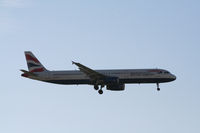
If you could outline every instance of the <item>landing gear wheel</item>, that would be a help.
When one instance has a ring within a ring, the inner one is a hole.
[[[100,95],[103,94],[103,90],[101,88],[98,92]]]
[[[97,90],[99,89],[98,85],[94,85],[94,89]]]
[[[159,84],[158,82],[157,85],[157,91],[160,91]]]

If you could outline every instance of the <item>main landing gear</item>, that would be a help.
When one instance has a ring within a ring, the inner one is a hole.
[[[98,92],[100,95],[103,94],[103,90],[101,88]]]
[[[98,92],[100,95],[103,94],[103,90],[101,89],[105,86],[103,85],[102,84],[100,90],[98,85],[94,85],[94,89],[97,90],[98,90]]]
[[[99,89],[98,85],[94,85],[94,89],[97,90]]]
[[[160,91],[159,84],[158,82],[157,85],[157,91]]]

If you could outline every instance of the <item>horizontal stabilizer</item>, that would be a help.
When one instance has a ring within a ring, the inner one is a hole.
[[[21,69],[22,70],[19,70],[23,72],[22,76],[26,77],[31,76],[38,76],[32,72],[31,72]]]

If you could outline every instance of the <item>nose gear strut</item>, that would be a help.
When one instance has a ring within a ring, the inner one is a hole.
[[[157,85],[157,91],[160,91],[159,84],[158,82]]]

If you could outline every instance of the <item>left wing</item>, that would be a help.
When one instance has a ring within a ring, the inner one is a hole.
[[[74,64],[79,67],[80,71],[81,71],[87,75],[89,78],[90,76],[90,79],[94,80],[98,80],[105,79],[107,76],[100,73],[85,66],[79,63],[75,62],[72,61],[72,64]]]

